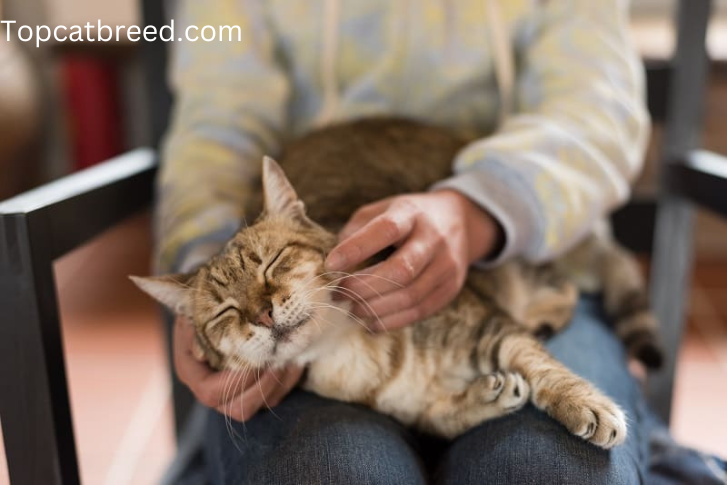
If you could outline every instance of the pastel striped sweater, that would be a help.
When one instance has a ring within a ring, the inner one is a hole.
[[[458,190],[492,213],[505,229],[506,245],[498,260],[516,256],[539,262],[555,257],[580,238],[595,222],[628,198],[630,182],[641,168],[649,127],[644,98],[643,68],[628,34],[627,2],[610,0],[181,0],[176,22],[186,25],[240,25],[242,41],[175,42],[171,82],[176,98],[172,123],[163,147],[156,225],[159,270],[165,271],[199,263],[219,248],[243,222],[258,188],[262,154],[275,155],[286,141],[318,125],[370,115],[395,114],[446,126],[475,139],[453,159],[453,176],[435,185]]]

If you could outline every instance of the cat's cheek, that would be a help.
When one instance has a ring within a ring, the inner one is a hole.
[[[229,330],[226,334],[221,337],[217,343],[217,350],[226,357],[226,367],[235,370],[245,369],[258,366],[269,362],[275,348],[275,342],[270,333],[267,329],[262,329],[254,328],[251,330],[237,332]]]

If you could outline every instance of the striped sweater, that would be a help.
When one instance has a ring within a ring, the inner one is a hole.
[[[242,39],[174,43],[171,80],[175,98],[173,120],[163,145],[156,220],[158,270],[165,271],[198,264],[220,248],[245,219],[258,189],[262,154],[276,155],[287,140],[319,125],[371,115],[395,114],[446,126],[474,140],[453,159],[453,176],[432,187],[456,189],[494,215],[504,228],[506,244],[498,260],[518,256],[534,262],[552,259],[575,243],[595,222],[628,198],[629,184],[641,167],[649,126],[644,100],[643,69],[628,34],[627,2],[614,0],[207,0],[180,0],[177,22],[185,25],[240,26]]]

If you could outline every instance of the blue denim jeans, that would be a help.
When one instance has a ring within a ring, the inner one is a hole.
[[[637,383],[628,372],[622,346],[605,323],[598,300],[582,297],[571,325],[546,343],[553,355],[578,374],[589,380],[620,404],[628,416],[629,432],[626,442],[610,451],[604,451],[569,434],[564,427],[530,405],[509,416],[484,423],[451,442],[419,435],[385,416],[363,407],[322,398],[296,389],[274,410],[261,412],[245,424],[233,423],[234,434],[229,431],[222,416],[210,410],[205,445],[205,462],[210,480],[216,484],[337,484],[341,483],[406,485],[423,483],[464,484],[634,484],[643,482],[648,461],[648,436],[641,424],[646,421],[647,409]]]

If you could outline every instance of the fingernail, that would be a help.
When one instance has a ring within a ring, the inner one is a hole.
[[[330,271],[335,271],[340,270],[344,268],[346,264],[346,258],[339,253],[334,252],[329,255],[325,262],[325,268]]]

